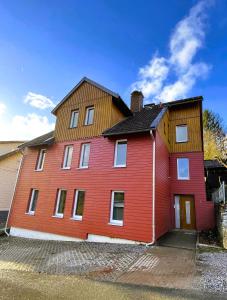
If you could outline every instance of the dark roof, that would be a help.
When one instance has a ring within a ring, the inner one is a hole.
[[[110,136],[127,134],[134,133],[147,132],[157,127],[164,114],[168,108],[173,106],[191,103],[193,102],[202,101],[202,96],[197,96],[199,97],[195,97],[178,100],[171,102],[161,103],[157,105],[153,103],[145,105],[143,109],[139,112],[134,113],[133,115],[122,121],[117,124],[111,128],[104,131],[103,134],[105,136]]]
[[[125,116],[129,116],[131,115],[131,111],[121,98],[120,95],[110,90],[94,81],[86,77],[83,77],[77,85],[62,99],[52,111],[53,114],[55,114],[57,110],[68,98],[71,95],[79,88],[79,86],[85,82],[89,83],[94,86],[105,92],[113,97],[113,102],[122,112]]]
[[[6,158],[7,158],[17,153],[18,151],[19,153],[19,149],[14,149],[16,150],[13,150],[9,152],[5,153],[1,155],[0,156],[0,161],[5,159]]]
[[[195,102],[202,101],[203,99],[203,97],[201,96],[196,96],[198,97],[194,97],[183,99],[178,100],[170,102],[165,103],[164,105],[167,105],[168,107],[175,106],[181,104],[179,105]]]
[[[226,167],[217,160],[204,160],[204,165],[206,169],[220,168],[224,168]]]
[[[44,145],[50,145],[54,143],[54,131],[52,131],[48,133],[38,137],[19,146],[18,148],[31,147],[39,146]]]
[[[160,117],[161,117],[166,110],[167,109],[162,106],[158,105],[155,105],[151,106],[147,106],[145,107],[139,112],[134,113],[134,115],[129,117],[126,119],[120,122],[111,128],[104,131],[103,134],[104,136],[119,135],[133,133],[137,133],[150,131],[152,128],[156,127],[156,119]]]

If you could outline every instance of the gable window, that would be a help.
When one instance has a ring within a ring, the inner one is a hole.
[[[42,149],[39,151],[36,167],[36,171],[40,171],[43,170],[44,164],[46,153],[46,149]]]
[[[74,202],[73,215],[73,219],[80,220],[82,220],[83,214],[84,205],[85,197],[85,191],[81,190],[76,190]]]
[[[94,114],[94,107],[87,107],[86,110],[85,125],[89,125],[93,124]]]
[[[180,180],[189,180],[189,159],[187,158],[178,158],[177,161],[177,178]]]
[[[120,191],[112,191],[111,209],[110,222],[111,224],[116,225],[122,226],[123,224],[124,206],[124,192]]]
[[[55,216],[61,218],[63,218],[65,205],[66,199],[66,197],[67,191],[62,189],[59,189],[58,191],[56,205],[55,212]]]
[[[115,151],[114,166],[117,167],[126,167],[127,149],[127,140],[117,140],[115,146]]]
[[[80,166],[78,167],[83,168],[88,168],[89,163],[90,149],[90,143],[84,143],[86,144],[82,144],[80,159]]]
[[[32,189],[31,191],[30,202],[29,200],[29,205],[27,213],[33,215],[35,214],[35,210],[36,208],[37,202],[39,191],[36,189]]]
[[[71,112],[70,127],[71,128],[76,128],[78,126],[78,122],[79,112],[78,110],[75,110]]]
[[[71,145],[69,145],[65,147],[64,154],[63,164],[62,168],[65,169],[70,169],[72,160],[73,148],[73,146]]]
[[[188,129],[187,125],[177,125],[176,128],[176,142],[187,142],[188,140]]]

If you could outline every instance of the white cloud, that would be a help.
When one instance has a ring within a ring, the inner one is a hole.
[[[0,115],[3,115],[5,113],[6,109],[6,105],[4,103],[0,102]]]
[[[45,116],[41,116],[34,113],[32,113],[25,116],[20,115],[16,115],[10,120],[6,120],[0,119],[0,140],[29,140],[39,136],[48,132],[54,129],[54,123],[49,122],[48,118]]]
[[[206,0],[202,0],[192,7],[188,15],[177,24],[170,38],[169,45],[169,54],[166,58],[155,54],[149,63],[139,70],[139,80],[132,84],[132,89],[138,89],[142,91],[145,97],[153,96],[155,101],[171,101],[181,97],[185,97],[194,85],[198,78],[203,78],[209,73],[210,66],[203,62],[193,62],[194,59],[198,51],[204,44],[205,30],[205,21],[207,17],[207,8],[211,5],[213,1]],[[171,82],[172,77],[176,77],[175,81]]]
[[[26,96],[25,95],[24,103],[27,103],[36,108],[43,109],[49,108],[53,108],[55,105],[51,99],[43,95],[34,93],[32,92],[28,92]]]

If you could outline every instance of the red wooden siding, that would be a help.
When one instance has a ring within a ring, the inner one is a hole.
[[[58,143],[50,147],[47,151],[43,171],[39,172],[34,171],[37,158],[38,150],[29,149],[25,156],[16,191],[10,219],[11,226],[63,235],[87,239],[87,233],[139,241],[148,242],[152,240],[152,154],[152,138],[148,135],[128,138],[127,163],[127,168],[113,168],[114,158],[115,140],[105,139],[101,137],[65,143]],[[124,225],[120,226],[109,225],[110,214],[111,194],[111,190],[120,190],[125,192]],[[83,219],[82,221],[76,221],[71,219],[72,214],[74,191],[76,189],[82,189],[86,191]],[[52,217],[54,213],[57,188],[67,189],[67,195],[64,218],[60,219]],[[91,142],[89,168],[87,169],[78,169],[79,164],[81,144],[85,142]],[[73,143],[74,147],[71,170],[61,170],[62,159],[65,145]],[[31,188],[39,189],[39,196],[35,214],[34,216],[25,214],[30,193]]]
[[[156,194],[155,209],[155,221],[156,235],[156,239],[165,233],[170,230],[171,225],[171,211],[170,190],[169,167],[169,154],[168,150],[166,146],[163,142],[157,130],[156,135],[156,180],[155,178],[156,184],[156,189],[155,196]]]
[[[173,227],[175,226],[174,215],[175,215],[174,208],[174,195],[183,194],[194,195],[195,203],[196,222],[196,226],[197,230],[202,230],[209,229],[214,227],[214,207],[213,202],[207,201],[206,196],[204,176],[204,167],[203,152],[188,152],[184,153],[175,153],[170,155],[171,184],[172,213],[172,221]],[[182,157],[189,158],[189,164],[190,180],[177,180],[177,159]]]

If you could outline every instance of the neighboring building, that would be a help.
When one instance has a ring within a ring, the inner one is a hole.
[[[22,141],[0,141],[0,224],[4,224],[7,218],[16,182],[17,175],[22,155],[17,147],[23,143]]]
[[[207,197],[209,200],[213,200],[211,196],[213,192],[219,188],[223,181],[227,184],[227,168],[222,164],[216,160],[205,160],[204,162],[205,168],[206,188],[207,193]]]
[[[213,203],[207,201],[205,189],[202,132],[202,96],[158,105],[151,104],[143,106],[143,96],[141,92],[136,91],[131,94],[131,109],[128,108],[119,95],[84,77],[78,84],[56,107],[52,112],[57,117],[55,131],[24,144],[24,157],[10,216],[11,234],[19,236],[50,239],[128,242],[133,241],[148,243],[153,243],[162,235],[173,228],[199,230],[212,228],[214,223],[214,212]]]

